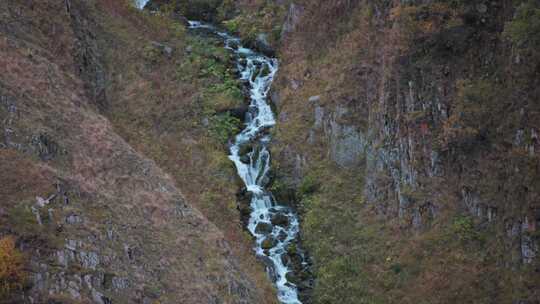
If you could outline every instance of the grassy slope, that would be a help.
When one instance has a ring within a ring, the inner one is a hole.
[[[87,4],[70,0],[71,10],[84,12],[85,32],[91,39],[97,37],[110,81],[107,103],[101,107],[101,112],[110,114],[112,123],[99,113],[77,68],[91,62],[78,62],[72,54],[86,50],[76,41],[71,18],[64,3],[44,1],[37,4],[2,2],[2,29],[0,38],[0,65],[4,72],[0,77],[1,114],[3,126],[13,132],[2,135],[3,145],[0,151],[0,180],[2,184],[2,205],[0,211],[0,235],[14,235],[27,258],[28,285],[24,285],[24,293],[39,301],[53,300],[57,303],[74,303],[73,288],[80,292],[82,303],[93,296],[93,289],[116,302],[150,301],[204,303],[218,299],[226,303],[272,302],[274,292],[264,279],[264,273],[252,259],[235,256],[248,242],[238,225],[230,224],[226,242],[223,233],[192,207],[176,187],[181,185],[156,165],[152,158],[166,167],[168,172],[187,174],[183,178],[194,182],[184,195],[202,207],[202,197],[192,194],[208,187],[207,193],[219,187],[234,189],[234,173],[225,164],[221,146],[208,136],[200,136],[213,144],[206,150],[189,140],[189,135],[199,139],[198,132],[206,134],[205,128],[193,129],[194,113],[174,113],[175,109],[193,108],[192,94],[203,89],[205,82],[192,84],[179,78],[179,65],[172,65],[149,41],[169,42],[175,47],[174,62],[182,62],[181,52],[186,38],[181,27],[158,17],[145,16],[117,1],[98,1]],[[207,200],[205,210],[233,218],[234,190],[226,190],[224,202],[216,207],[214,200]],[[48,208],[39,210],[44,225],[39,225],[31,211],[38,195],[46,198],[56,193]],[[100,261],[94,270],[83,263],[81,252],[96,253]],[[152,123],[157,115],[168,115],[171,125],[157,126]],[[74,259],[69,259],[71,247],[65,247],[66,240],[76,240],[77,247]],[[167,141],[174,144],[168,146],[159,139],[164,129],[168,132]],[[129,286],[117,288],[110,284],[126,279]],[[203,174],[210,170],[218,177],[208,182]],[[91,277],[92,288],[81,282],[81,276]],[[16,290],[12,295],[18,304],[23,291]],[[204,158],[212,158],[209,163],[203,162],[197,170],[194,166]],[[221,103],[227,105],[232,102],[228,92]],[[200,147],[201,153],[191,153],[189,146]],[[65,266],[59,256],[63,251],[68,258]],[[162,79],[169,87],[158,90]],[[130,118],[117,110],[133,114]],[[133,148],[118,133],[126,136]],[[186,73],[198,73],[195,67]],[[159,95],[157,101],[148,96]],[[160,102],[169,108],[159,107]],[[172,72],[160,74],[159,70]]]
[[[315,303],[507,303],[520,299],[533,303],[538,300],[538,258],[529,265],[523,265],[505,226],[505,222],[525,217],[534,220],[537,194],[538,152],[526,154],[523,147],[507,148],[518,128],[538,130],[538,121],[520,115],[536,117],[538,102],[538,59],[532,27],[538,23],[534,13],[526,13],[528,20],[510,22],[517,4],[507,2],[491,7],[482,15],[477,6],[465,6],[460,2],[434,1],[426,5],[398,5],[389,1],[327,2],[315,8],[309,1],[297,1],[307,9],[298,30],[284,42],[281,49],[282,65],[277,85],[280,119],[276,132],[274,150],[280,166],[277,171],[297,189],[304,221],[303,230],[306,245],[313,255],[317,282],[314,292]],[[436,201],[438,215],[419,230],[411,230],[408,218],[399,218],[395,212],[397,195],[388,183],[388,175],[377,176],[379,193],[387,192],[386,200],[366,203],[363,191],[366,171],[363,165],[350,169],[338,168],[328,160],[329,142],[323,133],[315,133],[315,142],[311,142],[314,119],[313,105],[307,98],[321,95],[318,105],[331,112],[338,105],[347,107],[353,113],[341,123],[353,125],[371,136],[373,150],[390,146],[395,138],[411,138],[417,152],[413,165],[422,174],[430,159],[421,152],[433,149],[441,153],[446,172],[442,177],[421,177],[422,188],[408,188],[406,194],[419,204],[425,200]],[[459,193],[464,185],[475,189],[499,211],[495,224],[470,216]],[[415,84],[414,96],[420,102],[439,101],[450,109],[451,116],[445,126],[438,118],[425,113],[406,110],[405,100],[409,94],[408,80]],[[380,138],[382,123],[387,118],[390,126],[398,122],[406,127],[399,133]],[[512,46],[502,30],[520,28]],[[423,122],[429,127],[429,135],[420,133]],[[297,153],[305,158],[298,172]],[[514,65],[516,55],[528,64]],[[538,238],[534,228],[524,234]],[[520,195],[517,201],[508,198]]]
[[[116,29],[109,32],[117,47],[130,51],[129,53],[119,52],[113,49],[106,54],[106,61],[112,81],[109,88],[111,104],[107,114],[117,131],[136,149],[154,160],[173,177],[187,199],[223,231],[234,255],[239,257],[241,268],[257,282],[257,289],[265,295],[265,301],[272,303],[275,297],[273,288],[267,278],[261,263],[256,260],[251,251],[251,238],[242,226],[237,208],[236,195],[240,185],[233,165],[228,158],[225,143],[240,126],[238,121],[228,114],[229,110],[240,109],[245,105],[240,85],[234,80],[231,58],[219,39],[188,34],[180,24],[165,19],[153,20],[171,28],[174,35],[165,35],[163,30],[155,32],[150,29],[142,29],[151,33],[152,41],[158,41],[174,48],[172,56],[166,56],[152,46],[151,41],[146,39],[137,40],[129,29],[134,25],[117,18],[106,27]]]

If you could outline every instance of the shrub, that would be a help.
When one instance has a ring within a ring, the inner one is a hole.
[[[223,1],[219,0],[175,0],[176,6],[178,11],[189,19],[210,21],[214,21],[217,17],[218,13],[218,9]]]
[[[232,33],[236,33],[239,31],[240,27],[240,22],[239,18],[236,18],[222,22],[227,30]]]
[[[452,232],[457,238],[460,241],[466,242],[471,241],[478,239],[478,233],[475,228],[474,223],[472,218],[467,216],[457,216],[454,220],[452,224]]]
[[[298,196],[299,198],[303,198],[314,193],[318,188],[319,187],[318,183],[316,179],[313,175],[308,175],[303,178],[303,179],[301,183],[298,188]]]
[[[13,292],[22,289],[25,276],[23,269],[24,259],[22,253],[16,250],[14,238],[10,236],[7,236],[0,239],[0,300],[5,299],[9,299]]]
[[[538,48],[540,45],[540,6],[537,1],[530,1],[524,3],[517,9],[515,17],[512,21],[507,23],[505,27],[504,35],[510,38],[513,43],[519,47],[523,47]]]
[[[241,122],[239,119],[232,116],[228,113],[227,114],[216,115],[210,118],[210,127],[209,131],[211,136],[215,139],[221,143],[226,144],[229,139],[241,130]]]
[[[474,81],[458,81],[456,104],[451,116],[444,127],[444,138],[442,142],[449,148],[458,148],[464,150],[475,148],[481,143],[485,144],[498,140],[497,133],[499,129],[500,122],[510,123],[507,116],[506,122],[502,117],[504,114],[505,103],[500,101],[504,100],[502,89],[490,81],[484,80],[478,80]]]
[[[218,14],[218,19],[221,20],[226,20],[232,18],[235,12],[235,1],[233,0],[223,0],[220,6],[219,6],[217,10]]]

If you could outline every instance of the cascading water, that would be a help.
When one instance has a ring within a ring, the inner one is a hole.
[[[136,5],[139,9],[143,9],[150,0],[136,0],[135,3]]]
[[[288,280],[287,274],[292,271],[290,264],[286,257],[288,247],[295,242],[298,236],[299,228],[298,218],[291,208],[277,204],[270,192],[266,189],[270,167],[270,154],[267,147],[271,138],[267,131],[276,123],[271,107],[267,102],[267,95],[279,66],[276,59],[270,58],[240,45],[240,39],[236,38],[209,25],[194,21],[190,21],[190,28],[210,30],[224,39],[226,48],[232,51],[236,56],[237,68],[240,72],[240,79],[248,83],[251,101],[245,119],[245,128],[235,138],[230,148],[230,158],[236,166],[238,174],[245,184],[246,188],[251,194],[251,214],[247,228],[256,239],[255,251],[258,256],[266,262],[268,273],[275,283],[278,290],[278,299],[284,304],[301,304],[298,295],[298,287]],[[252,147],[249,153],[241,155],[241,151],[247,146]],[[302,265],[306,264],[302,256]]]

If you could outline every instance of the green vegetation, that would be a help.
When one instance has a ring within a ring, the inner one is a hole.
[[[241,122],[238,118],[232,117],[230,114],[226,113],[225,114],[217,115],[210,117],[210,126],[209,131],[212,137],[218,141],[224,144],[236,134],[240,131],[241,127]]]
[[[316,287],[313,297],[314,303],[383,303],[381,296],[374,293],[369,289],[370,275],[368,268],[378,260],[385,259],[381,254],[383,242],[378,238],[376,226],[368,226],[361,219],[361,212],[364,208],[362,201],[362,192],[356,185],[362,184],[362,176],[352,172],[347,174],[328,164],[311,171],[303,180],[299,186],[297,196],[301,199],[300,204],[303,218],[302,229],[304,237],[304,244],[313,258],[315,265]]]
[[[477,230],[475,226],[472,218],[468,216],[458,216],[454,218],[451,231],[458,239],[463,242],[472,241],[478,239],[479,232]]]
[[[319,182],[314,175],[306,175],[301,182],[298,188],[297,195],[300,199],[301,199],[308,196],[313,194],[319,187]]]
[[[222,40],[210,35],[186,33],[182,35],[174,35],[174,26],[148,28],[147,40],[133,37],[133,32],[122,24],[113,23],[107,26],[116,41],[126,49],[137,50],[126,54],[112,51],[107,53],[106,60],[111,68],[110,99],[114,101],[107,113],[117,132],[137,150],[153,160],[170,174],[187,199],[223,232],[235,256],[239,257],[242,270],[256,282],[258,290],[272,303],[275,295],[262,266],[255,260],[251,250],[252,241],[240,224],[240,218],[236,207],[237,178],[234,166],[227,156],[225,145],[229,138],[241,129],[241,121],[230,113],[244,105],[244,98],[241,84],[236,80],[231,53],[224,48]],[[146,57],[144,45],[148,45],[152,41],[156,41],[175,49],[171,56],[155,52]],[[204,262],[217,266],[217,256],[209,256]],[[231,298],[224,286],[222,300]],[[214,267],[205,271],[212,275],[219,270]],[[156,59],[140,61],[148,57]],[[165,237],[174,239],[173,235]]]
[[[281,32],[281,27],[286,11],[286,5],[280,5],[270,1],[263,1],[255,5],[255,9],[249,11],[243,10],[241,14],[237,14],[234,18],[224,18],[222,22],[225,27],[230,32],[239,34],[246,42],[251,43],[255,42],[262,33],[271,45],[277,45],[279,41]],[[221,14],[225,16],[229,16],[232,14]]]
[[[510,38],[515,45],[521,48],[527,47],[528,48],[536,48],[540,47],[540,24],[540,5],[538,1],[528,0],[519,5],[516,11],[515,17],[512,21],[507,23],[506,25],[504,34]]]
[[[212,21],[216,18],[218,13],[217,11],[219,7],[221,7],[223,0],[176,0],[172,2],[175,3],[178,11],[189,19],[202,20]]]

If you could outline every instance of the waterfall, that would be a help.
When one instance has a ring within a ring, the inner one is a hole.
[[[297,286],[288,280],[287,275],[292,270],[285,257],[287,248],[297,240],[299,229],[298,217],[291,208],[277,203],[270,192],[266,189],[271,163],[271,157],[268,147],[271,138],[267,130],[275,125],[276,121],[270,106],[267,101],[267,96],[278,68],[278,61],[241,46],[240,39],[220,31],[212,26],[195,21],[190,21],[190,29],[208,29],[224,39],[225,47],[233,52],[236,56],[236,62],[241,80],[248,84],[250,95],[250,106],[245,118],[245,127],[234,139],[233,143],[230,147],[230,153],[229,157],[235,164],[238,174],[251,194],[251,213],[247,228],[255,239],[254,252],[267,264],[267,272],[277,287],[279,302],[286,304],[301,304],[299,299]],[[251,147],[251,151],[244,155],[240,152],[246,150],[244,146]],[[306,261],[301,261],[304,266]]]
[[[136,5],[139,9],[143,9],[145,6],[150,0],[135,0],[135,3]]]

